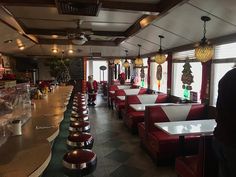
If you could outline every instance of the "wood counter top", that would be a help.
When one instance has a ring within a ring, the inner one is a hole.
[[[0,147],[0,177],[28,177],[26,176],[34,177],[39,176],[45,169],[49,163],[51,156],[51,147],[50,142],[55,139],[59,132],[59,126],[64,117],[64,112],[66,109],[66,105],[72,91],[72,86],[66,86],[62,87],[57,87],[54,92],[48,94],[47,98],[40,100],[33,100],[35,106],[32,110],[32,117],[22,128],[22,136],[10,136],[7,142]]]

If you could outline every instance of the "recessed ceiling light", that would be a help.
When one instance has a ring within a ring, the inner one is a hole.
[[[52,51],[54,53],[58,53],[58,49],[57,48],[53,48]]]
[[[69,54],[73,54],[74,53],[73,49],[69,49],[68,52]]]
[[[58,35],[52,35],[52,38],[56,39],[57,37],[58,39]]]
[[[14,41],[12,40],[5,40],[4,43],[12,43]]]
[[[23,44],[17,47],[21,50],[24,50],[25,48],[25,46]]]

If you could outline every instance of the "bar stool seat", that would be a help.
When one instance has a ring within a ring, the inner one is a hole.
[[[89,132],[90,130],[90,123],[87,121],[74,121],[70,122],[70,124],[69,131],[74,132]]]
[[[89,115],[86,113],[88,113],[87,109],[86,111],[81,111],[83,110],[79,111],[76,111],[72,110],[71,115],[71,116],[76,117],[78,117],[82,115]]]
[[[89,149],[92,149],[94,140],[91,134],[89,133],[83,133],[76,132],[72,133],[68,136],[67,141],[67,145],[71,148]]]
[[[78,149],[77,150],[73,150],[67,153],[63,156],[63,166],[65,167],[65,171],[66,175],[71,176],[69,177],[74,176],[78,177],[79,176],[81,177],[89,174],[95,171],[97,163],[97,155],[90,150]]]
[[[87,113],[88,111],[88,109],[81,107],[72,107],[72,110],[76,112],[82,112]]]
[[[78,106],[73,105],[72,108],[72,109],[76,110],[81,109],[87,109],[87,107],[84,103],[84,105],[76,105]]]
[[[85,106],[86,108],[87,106],[85,102],[78,102],[80,103],[76,102],[73,102],[73,106],[78,107],[78,106],[83,107]]]
[[[72,121],[88,121],[89,120],[88,115],[84,114],[80,115],[72,115],[70,119]]]

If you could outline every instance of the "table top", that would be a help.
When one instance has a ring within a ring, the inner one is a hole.
[[[214,119],[209,119],[205,120],[199,120],[187,121],[169,122],[155,123],[154,125],[164,131],[170,135],[176,135],[180,136],[191,135],[197,135],[212,134],[216,125],[216,123]]]
[[[51,158],[51,146],[50,142],[55,139],[59,132],[59,126],[64,117],[64,112],[66,109],[65,103],[69,101],[67,99],[70,95],[72,90],[72,86],[61,86],[55,89],[54,93],[49,93],[45,99],[38,100],[34,100],[35,106],[31,111],[32,117],[25,124],[22,128],[22,136],[10,136],[7,142],[0,147],[0,176],[8,177],[13,176],[25,177],[32,176],[39,176],[44,171],[48,164]]]
[[[129,106],[133,108],[134,110],[139,111],[145,111],[145,107],[147,106],[151,106],[164,105],[162,106],[169,105],[175,105],[175,103],[152,103],[150,104],[130,104]]]
[[[125,99],[125,96],[118,96],[116,97],[122,101],[126,100]]]

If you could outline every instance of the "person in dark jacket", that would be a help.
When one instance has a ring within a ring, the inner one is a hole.
[[[217,115],[216,119],[217,125],[214,131],[214,146],[219,162],[219,177],[236,177],[236,67],[226,73],[219,82],[218,87],[218,95],[216,109],[217,107]]]

